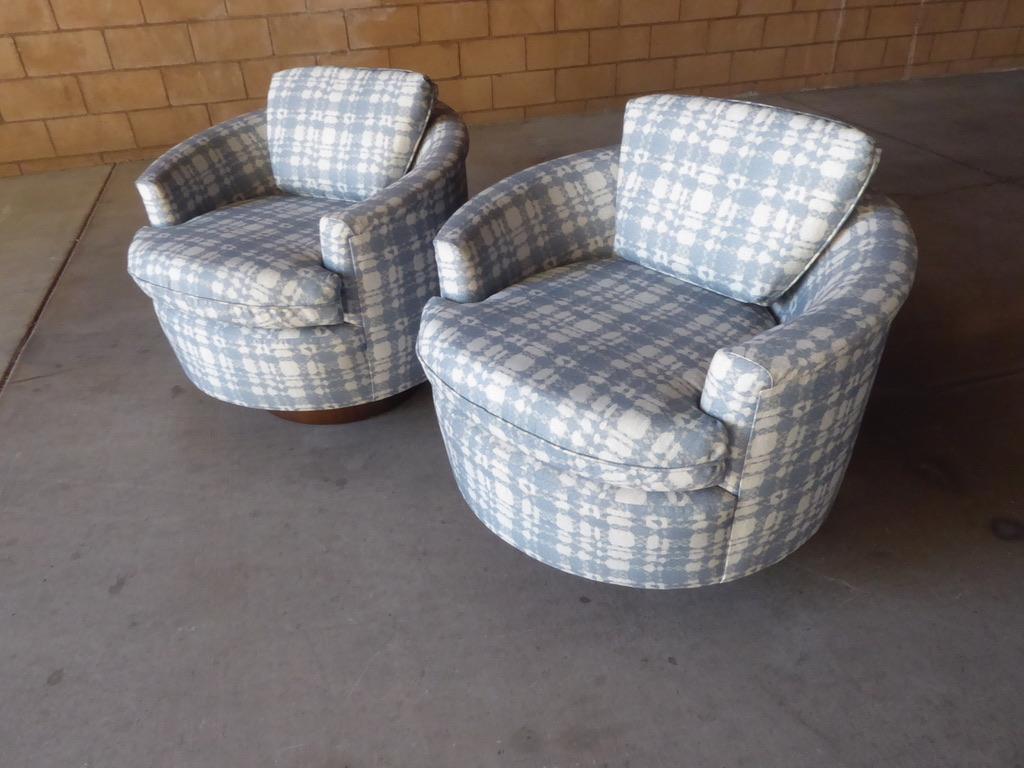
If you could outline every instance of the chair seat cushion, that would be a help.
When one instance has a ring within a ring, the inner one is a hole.
[[[457,398],[499,437],[512,441],[525,451],[576,473],[616,485],[666,491],[709,487],[722,479],[728,440],[724,424],[699,409],[705,373],[716,350],[751,337],[776,324],[771,312],[761,307],[746,305],[620,258],[600,257],[546,271],[477,303],[458,304],[434,298],[425,310],[419,344],[420,357],[436,385],[447,389],[440,398]]]
[[[220,209],[175,226],[142,228],[129,248],[129,271],[145,293],[180,310],[208,318],[255,327],[288,328],[338,324],[343,321],[340,276],[322,266],[319,220],[325,214],[349,204],[336,201],[275,195]]]

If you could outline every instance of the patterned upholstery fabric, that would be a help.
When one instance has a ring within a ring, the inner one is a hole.
[[[575,263],[540,273],[481,302],[461,304],[437,299],[426,305],[420,342],[420,356],[428,373],[459,396],[512,427],[506,430],[512,441],[534,446],[549,463],[572,468],[577,473],[611,484],[665,491],[700,488],[718,484],[724,473],[727,444],[724,424],[699,410],[705,373],[717,348],[737,344],[776,324],[772,314],[763,308],[745,305],[613,256]]]
[[[341,277],[323,266],[319,233],[320,218],[346,205],[328,200],[279,195],[250,201],[206,213],[176,227],[145,227],[138,232],[129,250],[127,269],[146,294],[182,310],[204,317],[255,327],[282,328],[337,324],[343,321]]]
[[[477,301],[504,287],[537,272],[578,259],[611,252],[615,218],[615,186],[618,150],[614,148],[588,151],[539,165],[499,182],[455,213],[439,233],[435,244],[442,295],[454,301]]]
[[[232,177],[229,163],[222,169],[223,185],[211,183],[201,205],[177,208],[170,217],[165,206],[146,207],[154,227],[141,230],[130,250],[130,270],[153,300],[161,324],[191,380],[208,394],[239,405],[276,410],[316,410],[340,408],[381,399],[421,383],[425,376],[415,356],[415,341],[424,304],[439,288],[431,241],[445,220],[466,200],[465,160],[469,138],[461,119],[444,105],[438,105],[409,172],[378,194],[354,203],[279,194],[276,186],[258,187],[257,199],[227,207],[246,186],[252,168],[243,162]],[[154,167],[202,167],[210,142],[194,138],[174,149],[173,163],[162,157]],[[192,184],[194,176],[147,172],[143,177],[153,200],[175,200],[177,178]],[[223,189],[237,190],[221,201]]]
[[[617,193],[616,252],[625,257],[741,301],[766,305],[779,298],[813,262],[852,211],[878,163],[878,153],[871,139],[856,129],[830,120],[760,105],[696,97],[659,95],[632,99],[626,110]]]
[[[205,130],[170,149],[148,167],[135,183],[152,226],[167,226],[184,222],[193,217],[232,203],[273,193],[276,187],[271,168],[266,139],[266,118],[262,110],[234,118]]]
[[[400,178],[408,169],[425,130],[435,102],[436,88],[430,80],[418,73],[389,69],[312,67],[284,70],[274,75],[269,89],[267,110],[269,151],[274,176],[280,188],[294,194],[343,200],[365,200]]]
[[[592,579],[645,588],[691,587],[737,579],[773,564],[800,546],[821,524],[839,489],[890,324],[912,285],[916,256],[913,236],[898,208],[884,197],[866,196],[818,260],[772,308],[776,321],[762,308],[742,305],[656,273],[637,278],[647,267],[607,257],[582,260],[582,243],[609,246],[615,231],[607,222],[605,189],[594,183],[591,193],[569,198],[556,190],[549,203],[543,190],[550,180],[583,179],[578,169],[614,180],[615,157],[607,151],[566,158],[521,173],[472,199],[441,232],[438,254],[442,297],[428,304],[419,346],[432,386],[442,432],[459,488],[478,517],[508,543],[554,567]],[[723,462],[716,474],[668,481],[640,461],[660,456],[662,434],[672,452],[674,435],[697,432],[705,424]],[[593,431],[613,406],[628,407],[632,397],[635,409],[657,402],[658,422],[672,429],[652,430],[633,444],[615,442],[623,430]],[[604,359],[607,372],[603,391],[590,383],[597,368],[590,360]],[[601,453],[602,463],[582,460],[565,446]],[[620,340],[633,332],[646,337],[630,345]],[[499,225],[502,207],[511,212],[507,228]],[[589,388],[572,398],[581,376]],[[528,226],[522,222],[521,210],[535,216]],[[496,265],[489,269],[488,252],[496,253]]]
[[[181,311],[157,301],[155,305],[160,323],[188,377],[203,391],[218,399],[239,405],[286,411],[321,410],[372,400],[372,387],[361,334],[356,326],[344,324],[306,328],[278,329],[253,328],[204,318]]]

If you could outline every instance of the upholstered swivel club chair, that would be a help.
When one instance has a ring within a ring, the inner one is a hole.
[[[592,579],[645,588],[690,587],[732,580],[765,568],[791,553],[815,532],[834,500],[846,467],[891,321],[909,292],[915,267],[915,243],[907,222],[891,200],[863,192],[879,158],[870,138],[850,127],[807,115],[743,103],[678,96],[636,98],[627,107],[621,148],[591,151],[549,162],[510,177],[468,202],[443,228],[435,241],[442,291],[425,309],[418,344],[456,480],[470,507],[498,536],[545,564]]]
[[[129,249],[128,270],[144,292],[152,298],[159,321],[187,375],[202,391],[227,402],[271,411],[302,422],[343,422],[380,412],[425,378],[414,353],[422,306],[439,289],[431,241],[443,223],[466,199],[465,158],[468,147],[467,130],[457,115],[435,100],[435,85],[419,74],[397,70],[321,68],[292,69],[273,76],[266,110],[244,115],[208,129],[166,152],[136,182],[152,226],[140,229]]]

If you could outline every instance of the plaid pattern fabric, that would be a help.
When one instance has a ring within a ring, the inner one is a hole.
[[[295,194],[345,200],[364,200],[401,178],[409,168],[434,106],[436,88],[430,80],[418,73],[390,69],[311,67],[280,71],[273,76],[269,91],[267,112],[269,149],[274,176],[281,189]]]
[[[633,99],[626,109],[617,193],[616,252],[625,257],[738,300],[766,305],[779,298],[811,264],[853,210],[877,164],[878,154],[871,139],[857,129],[826,119],[759,105],[696,97],[659,95]]]
[[[495,438],[494,425],[498,420],[465,406],[467,402],[444,386],[433,389],[437,413],[455,479],[467,503],[484,524],[505,541],[535,559],[586,578],[633,587],[662,588],[692,587],[719,581],[725,561],[735,497],[717,486],[693,491],[661,493],[607,484],[569,471],[524,449],[521,443]]]
[[[458,214],[442,233],[452,247],[447,277],[442,269],[442,294],[427,306],[419,348],[432,382],[440,424],[457,482],[476,515],[506,541],[547,564],[588,578],[646,588],[688,587],[737,579],[775,563],[801,545],[818,528],[839,489],[890,324],[912,285],[916,255],[913,236],[898,207],[883,197],[867,196],[821,256],[791,290],[772,306],[778,325],[761,308],[741,305],[632,263],[602,257],[523,277],[562,260],[546,245],[557,231],[557,243],[573,242],[573,227],[590,228],[594,206],[577,201],[578,216],[550,214],[564,198],[545,206],[538,185],[578,159],[568,158],[518,175],[517,193],[488,191],[466,207],[488,216]],[[669,483],[640,461],[660,456],[666,443],[628,444],[602,418],[616,406],[640,408],[662,402],[658,423],[672,428],[649,436],[680,434],[714,416],[709,431],[722,464],[716,476]],[[525,227],[481,226],[480,221],[501,221],[500,204],[508,205],[516,225],[523,209],[536,215],[549,234],[530,238]],[[585,462],[567,447],[597,452],[620,461]],[[604,369],[609,386],[596,389],[588,377]],[[699,411],[688,396],[674,399],[683,385],[701,402]],[[645,311],[637,311],[636,298],[650,294],[653,300]],[[498,266],[488,271],[487,250],[497,252]],[[641,338],[630,345],[619,340],[634,331]],[[522,282],[501,292],[505,280]]]
[[[606,257],[556,268],[534,276],[481,302],[461,304],[439,299],[432,300],[425,311],[419,346],[420,357],[430,376],[504,424],[511,440],[534,448],[545,461],[610,484],[665,492],[711,486],[721,481],[727,447],[724,425],[698,407],[705,373],[716,350],[752,337],[776,323],[768,310],[736,302],[622,259]]]
[[[439,290],[431,241],[446,218],[466,200],[465,160],[469,141],[464,124],[452,111],[440,104],[409,172],[383,192],[354,204],[279,194],[216,211],[179,226],[141,230],[130,251],[131,270],[154,302],[163,328],[191,380],[210,395],[240,405],[277,410],[314,410],[345,407],[388,397],[425,380],[414,351],[422,307]]]
[[[720,350],[711,365],[702,407],[731,427],[738,439],[725,485],[739,494],[723,579],[739,578],[781,560],[813,534],[821,524],[837,494],[850,456],[891,322],[911,289],[916,263],[916,245],[907,220],[893,202],[881,196],[868,195],[823,256],[796,287],[774,307],[783,324],[748,341]],[[731,382],[741,382],[734,397],[730,396]]]
[[[426,379],[414,352],[422,311],[429,298],[438,294],[438,280],[432,241],[444,222],[467,200],[465,160],[468,149],[468,134],[462,121],[451,109],[440,109],[421,147],[412,171],[379,195],[323,217],[320,228],[325,266],[342,276],[344,305],[363,335],[370,371],[373,399],[381,399],[421,383]]]
[[[237,117],[212,127],[173,147],[149,166],[135,183],[152,226],[168,226],[184,222],[193,217],[232,203],[273,193],[276,189],[266,142],[266,117],[262,110]]]
[[[129,248],[128,270],[143,291],[153,298],[195,315],[254,327],[277,328],[329,325],[342,322],[341,277],[323,266],[319,233],[320,217],[345,207],[343,203],[319,199],[279,195],[249,201],[205,214],[174,227],[145,227],[138,232]]]
[[[457,302],[477,301],[536,272],[582,258],[610,252],[614,233],[617,150],[613,148],[586,152],[544,163],[509,177],[477,195],[457,212],[441,230],[435,243],[442,296]]]
[[[188,378],[202,391],[218,399],[239,405],[264,409],[292,411],[333,409],[372,400],[372,391],[361,335],[355,326],[343,324],[310,328],[273,329],[253,328],[204,318],[177,310],[161,302],[155,302],[157,317]]]

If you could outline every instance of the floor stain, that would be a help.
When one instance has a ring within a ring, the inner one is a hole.
[[[46,685],[51,687],[59,684],[63,681],[64,671],[62,667],[50,673],[46,680]]]

